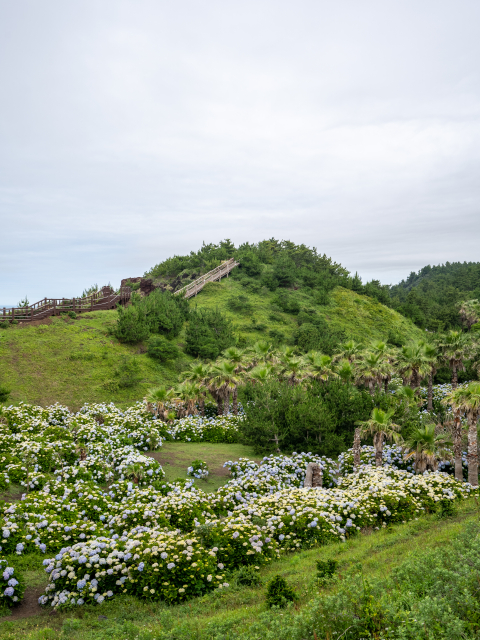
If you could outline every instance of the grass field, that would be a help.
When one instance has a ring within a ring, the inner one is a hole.
[[[252,447],[234,444],[187,443],[165,442],[160,451],[148,454],[161,463],[166,475],[166,480],[170,482],[179,478],[185,479],[187,475],[187,469],[194,460],[199,459],[207,463],[209,470],[209,477],[205,480],[195,480],[196,485],[205,492],[213,492],[228,481],[230,477],[228,469],[222,466],[228,460],[236,460],[241,457],[255,458]]]
[[[215,592],[180,605],[171,606],[161,603],[148,604],[130,597],[119,597],[98,607],[86,606],[79,610],[54,612],[39,611],[32,600],[30,605],[22,609],[24,617],[20,617],[20,609],[11,616],[0,619],[1,640],[54,640],[58,638],[67,638],[87,640],[206,640],[212,638],[221,638],[223,633],[233,637],[260,621],[266,611],[265,598],[265,582],[276,573],[282,575],[295,590],[299,598],[294,611],[300,611],[316,595],[329,592],[327,587],[320,588],[314,579],[316,560],[336,559],[339,563],[340,579],[347,579],[350,571],[362,567],[365,578],[383,578],[412,554],[447,545],[462,530],[466,523],[478,520],[477,504],[472,498],[460,505],[456,517],[438,520],[434,515],[428,515],[414,521],[369,534],[359,535],[344,542],[286,555],[260,570],[263,584],[255,587],[236,586],[234,575],[229,578],[231,586],[223,592]],[[26,556],[17,560],[26,572],[29,588],[28,597],[37,596],[45,582],[40,556]]]

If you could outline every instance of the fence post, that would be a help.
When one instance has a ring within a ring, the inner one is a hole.
[[[15,319],[15,308],[13,308],[12,311],[12,324]]]

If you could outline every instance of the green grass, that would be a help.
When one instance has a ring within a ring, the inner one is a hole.
[[[215,491],[230,479],[229,470],[223,467],[224,462],[228,460],[235,460],[241,457],[255,458],[252,447],[234,444],[189,443],[165,442],[160,451],[149,454],[160,462],[166,474],[166,479],[169,483],[178,478],[187,478],[187,469],[194,460],[199,459],[207,463],[209,470],[209,477],[205,480],[195,480],[196,485],[205,492],[211,492]]]
[[[158,364],[144,353],[145,349],[141,346],[130,346],[121,344],[108,333],[116,320],[116,311],[98,311],[81,315],[75,320],[59,318],[53,318],[51,323],[34,326],[20,324],[5,330],[0,330],[0,360],[2,364],[0,380],[13,390],[8,402],[24,401],[45,406],[58,402],[76,411],[85,402],[113,402],[123,406],[142,398],[149,387],[160,384],[176,384],[179,372],[191,358],[184,355],[183,360],[167,365]],[[125,356],[136,358],[140,366],[140,381],[136,386],[112,391],[108,385],[116,380],[115,372]]]
[[[59,612],[53,616],[48,611],[25,619],[9,621],[7,617],[0,621],[3,631],[2,640],[29,640],[63,638],[90,640],[160,639],[167,640],[204,640],[221,637],[221,633],[229,633],[231,637],[248,629],[265,613],[265,583],[275,574],[281,574],[295,590],[299,598],[296,610],[301,610],[316,595],[328,592],[329,587],[319,587],[315,580],[317,560],[336,559],[339,563],[338,573],[341,579],[348,579],[349,572],[361,567],[366,578],[383,578],[412,554],[419,551],[423,552],[447,545],[471,521],[478,521],[479,514],[474,499],[470,499],[459,505],[458,514],[454,518],[440,520],[434,515],[427,515],[417,520],[366,535],[359,535],[347,541],[286,555],[260,570],[263,584],[255,587],[241,587],[236,585],[234,576],[230,577],[231,587],[224,592],[215,592],[180,605],[170,606],[160,603],[148,604],[130,597],[119,597],[99,607],[90,606],[77,610]],[[42,580],[37,557],[30,560],[26,557],[20,560],[28,569],[29,580],[38,585]]]
[[[390,331],[397,334],[407,341],[423,337],[422,331],[402,315],[371,298],[340,287],[331,291],[329,305],[318,305],[312,296],[301,290],[290,292],[303,307],[314,309],[335,329],[344,331],[348,337],[358,340],[368,341],[378,339],[387,339]],[[244,335],[248,342],[268,338],[268,332],[274,330],[283,333],[287,341],[291,339],[298,325],[294,316],[275,309],[275,294],[263,287],[258,293],[251,293],[232,277],[219,282],[209,283],[193,301],[200,308],[218,308],[233,322],[238,333]],[[228,308],[228,298],[245,294],[254,307],[254,313],[236,314]],[[258,325],[265,325],[260,329],[255,329],[251,321],[253,315]]]
[[[185,328],[175,341],[181,351],[180,359],[172,363],[162,365],[147,356],[145,345],[130,346],[121,344],[108,333],[116,321],[116,311],[98,311],[81,315],[75,321],[68,318],[53,318],[50,323],[35,326],[20,324],[0,331],[0,380],[13,390],[8,402],[16,403],[23,401],[44,406],[59,402],[75,410],[86,402],[114,402],[122,407],[142,398],[150,387],[161,384],[172,385],[177,382],[179,374],[193,359],[184,353]],[[295,316],[280,312],[274,305],[275,294],[264,288],[257,293],[250,292],[231,276],[216,283],[209,283],[190,303],[199,308],[219,308],[234,324],[236,333],[248,344],[261,339],[269,339],[269,332],[273,331],[283,336],[280,341],[291,343],[297,324]],[[407,340],[422,337],[422,332],[407,319],[373,299],[339,287],[331,293],[329,305],[317,305],[311,295],[301,290],[290,292],[300,303],[301,307],[313,308],[335,328],[358,340],[386,339],[391,331]],[[112,385],[116,380],[115,371],[125,356],[137,358],[140,368],[140,381],[134,387],[112,390]],[[228,306],[228,299],[240,295],[246,295],[253,308],[253,312],[235,313]]]

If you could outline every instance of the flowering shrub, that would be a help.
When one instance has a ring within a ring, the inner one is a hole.
[[[208,466],[206,462],[200,460],[196,460],[192,462],[192,464],[187,470],[187,475],[199,479],[206,479],[209,474]]]
[[[242,417],[229,414],[229,415],[209,418],[198,416],[191,416],[174,421],[174,423],[165,427],[162,433],[167,440],[186,442],[202,442],[200,441],[215,443],[234,443],[238,442],[238,424]]]
[[[267,456],[259,463],[245,458],[224,463],[233,477],[215,493],[204,493],[191,481],[164,483],[162,467],[145,452],[161,445],[163,439],[193,435],[201,439],[217,429],[232,438],[239,419],[228,416],[216,420],[184,419],[172,425],[159,424],[140,403],[122,412],[113,405],[86,405],[75,415],[59,405],[44,409],[27,405],[0,409],[5,421],[0,422],[0,479],[24,483],[26,491],[21,501],[3,506],[0,512],[0,552],[4,554],[45,553],[49,585],[40,603],[55,607],[99,603],[124,592],[148,599],[176,602],[215,588],[226,588],[225,571],[269,562],[281,552],[347,538],[365,527],[379,528],[393,522],[402,522],[469,495],[473,488],[444,473],[412,474],[395,447],[385,448],[385,465],[381,468],[372,467],[372,448],[362,447],[362,467],[356,475],[350,474],[351,451],[341,456],[339,467],[331,459],[309,453]],[[302,488],[308,462],[319,463],[323,472],[323,488]]]
[[[17,572],[15,570],[7,560],[0,558],[0,605],[11,606],[22,599],[25,588],[23,577]]]

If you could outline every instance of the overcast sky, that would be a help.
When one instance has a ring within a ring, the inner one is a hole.
[[[316,247],[364,278],[394,283],[426,264],[480,260],[480,1],[266,0],[219,1],[107,0],[0,0],[0,304],[15,304],[26,294],[31,302],[47,296],[77,296],[87,286],[139,275],[174,253],[182,254],[227,237],[238,243],[276,237]]]

